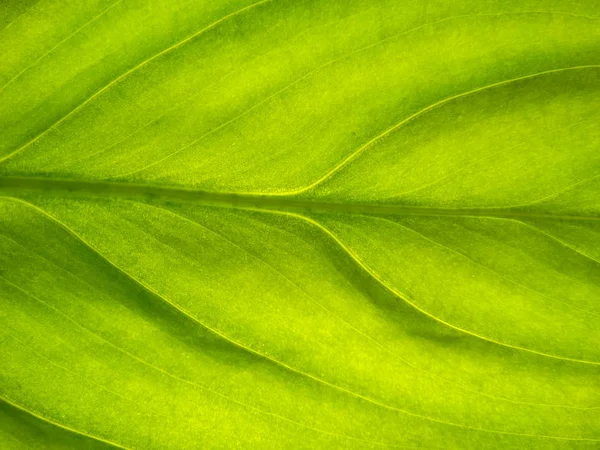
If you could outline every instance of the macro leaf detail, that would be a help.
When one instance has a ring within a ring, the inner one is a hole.
[[[144,449],[222,448],[595,449],[600,441],[600,6],[595,1],[548,0],[494,1],[303,1],[9,0],[0,7],[0,448],[109,448]]]

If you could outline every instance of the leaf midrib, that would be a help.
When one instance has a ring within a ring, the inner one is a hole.
[[[353,214],[379,214],[404,215],[443,216],[505,218],[538,218],[560,220],[600,221],[600,216],[581,214],[556,214],[526,211],[512,207],[450,208],[421,207],[398,204],[345,202],[338,202],[309,199],[291,195],[287,196],[264,194],[250,194],[201,190],[164,185],[126,183],[120,182],[56,179],[29,177],[0,177],[0,192],[5,191],[5,195],[21,194],[41,191],[67,194],[74,197],[81,196],[126,198],[175,200],[200,204],[206,206],[242,209],[253,208],[288,211],[308,211]]]

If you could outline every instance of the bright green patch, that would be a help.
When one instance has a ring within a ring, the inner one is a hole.
[[[0,363],[0,448],[122,448],[135,449],[236,448],[598,449],[600,442],[600,4],[595,0],[283,1],[43,0],[0,4]]]

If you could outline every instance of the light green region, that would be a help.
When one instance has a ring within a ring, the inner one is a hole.
[[[367,449],[598,449],[600,439],[600,4],[592,0],[283,1],[41,0],[0,4],[0,448],[115,448],[138,449],[232,448]]]

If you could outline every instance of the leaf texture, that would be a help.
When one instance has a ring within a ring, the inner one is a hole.
[[[144,449],[223,448],[597,449],[600,441],[600,6],[594,0],[430,1],[219,0],[214,2],[141,0],[43,0],[1,3],[0,16],[0,448],[109,448]]]

